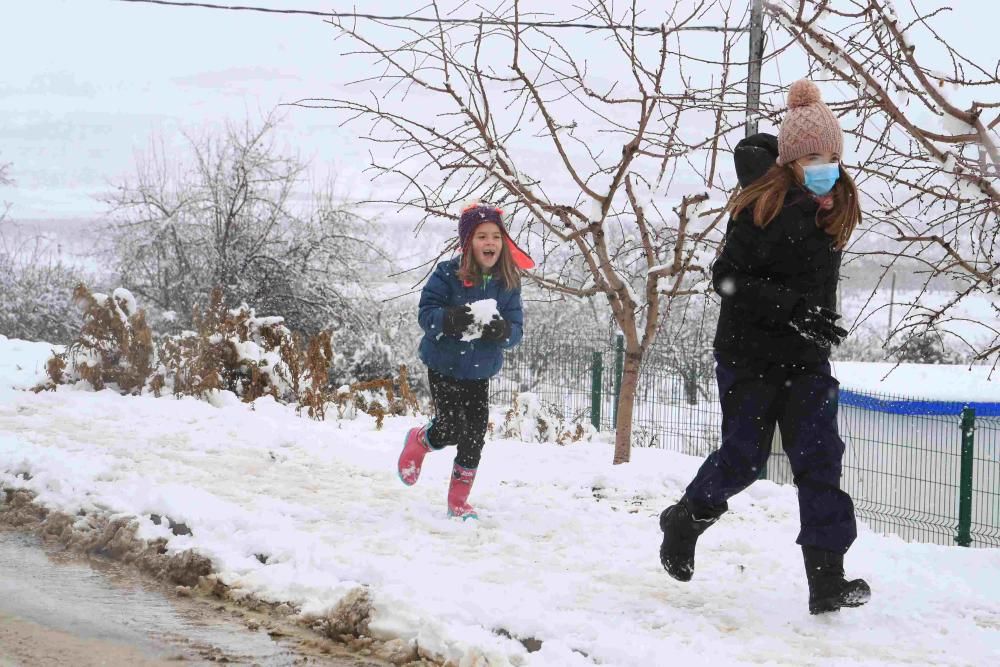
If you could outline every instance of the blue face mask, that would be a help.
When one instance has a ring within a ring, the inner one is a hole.
[[[828,194],[832,189],[839,177],[840,173],[840,168],[839,163],[833,162],[819,165],[803,166],[804,178],[804,187],[816,195],[822,196]]]

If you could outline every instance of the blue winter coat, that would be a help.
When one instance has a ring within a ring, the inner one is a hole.
[[[457,276],[460,258],[439,263],[422,290],[419,306],[418,321],[424,332],[419,349],[421,360],[431,369],[457,379],[486,379],[496,374],[503,365],[503,349],[515,347],[523,336],[523,312],[519,288],[506,289],[498,279],[492,278],[467,287]],[[490,298],[496,299],[498,312],[511,326],[510,336],[502,341],[484,341],[480,339],[465,342],[443,333],[444,309]]]

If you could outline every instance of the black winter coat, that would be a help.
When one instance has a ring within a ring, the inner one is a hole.
[[[715,351],[731,356],[772,363],[815,365],[828,360],[830,350],[804,338],[789,325],[793,310],[799,303],[836,309],[836,295],[842,253],[834,248],[834,239],[817,226],[818,205],[806,190],[794,188],[787,193],[783,210],[763,230],[753,224],[751,208],[744,209],[739,216],[730,219],[723,248],[712,269],[714,290],[721,296],[721,309],[714,342]],[[745,186],[767,171],[777,155],[777,143],[773,136],[761,134],[740,141],[734,153],[741,184]]]

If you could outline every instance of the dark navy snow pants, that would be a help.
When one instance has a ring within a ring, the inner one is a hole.
[[[488,379],[476,380],[454,378],[429,369],[429,384],[435,408],[435,416],[428,434],[428,440],[433,448],[438,449],[448,446],[457,446],[455,463],[467,469],[474,469],[478,467],[485,441],[485,434],[488,427]]]
[[[837,420],[839,384],[832,376],[829,362],[810,367],[761,363],[716,353],[717,375],[722,414],[722,440],[720,448],[707,458],[685,492],[696,510],[722,507],[728,499],[755,481],[767,459],[776,423],[780,431],[784,450],[788,457],[798,492],[801,528],[797,543],[844,554],[857,536],[853,501],[840,487],[841,467],[845,446],[838,433]]]

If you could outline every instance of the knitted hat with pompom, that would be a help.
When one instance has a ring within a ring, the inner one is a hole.
[[[497,225],[506,237],[506,229],[502,217],[502,210],[494,206],[476,201],[462,208],[458,230],[460,247],[464,249],[467,245],[476,227],[485,222],[491,222]]]
[[[459,248],[464,251],[468,246],[475,230],[480,224],[491,222],[497,225],[500,229],[513,262],[518,268],[526,270],[534,267],[535,263],[513,240],[510,236],[503,221],[503,211],[495,206],[479,202],[473,202],[463,208],[461,212],[458,229],[459,237]]]
[[[791,85],[788,95],[788,110],[779,130],[778,139],[779,154],[776,164],[787,165],[801,157],[814,153],[831,152],[843,156],[843,133],[837,120],[827,105],[822,102],[820,91],[814,83],[802,78]]]

